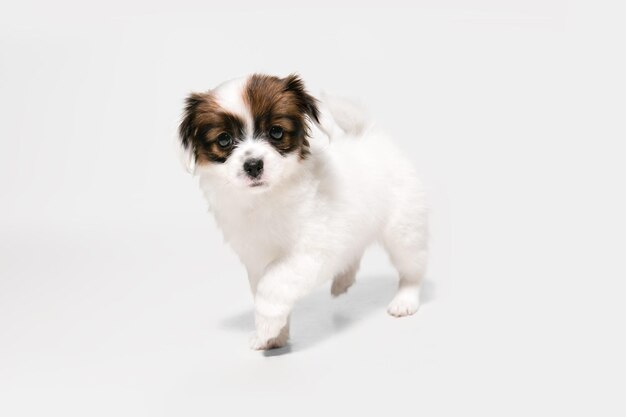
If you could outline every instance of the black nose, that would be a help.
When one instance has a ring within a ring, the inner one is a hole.
[[[246,173],[252,178],[258,178],[261,174],[263,170],[263,159],[250,159],[245,161],[243,167]]]

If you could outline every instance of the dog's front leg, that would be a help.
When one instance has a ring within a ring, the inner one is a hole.
[[[289,334],[288,323],[290,313],[296,300],[309,292],[319,280],[320,264],[319,258],[308,255],[294,255],[273,263],[266,271],[258,284],[255,296],[255,322],[256,332],[251,341],[251,348],[258,350],[262,350],[281,347],[285,345]]]

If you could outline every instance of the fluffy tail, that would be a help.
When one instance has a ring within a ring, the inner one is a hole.
[[[367,110],[359,103],[345,98],[332,95],[322,92],[320,95],[321,99],[320,114],[321,112],[319,127],[332,139],[344,135],[359,135],[371,126]]]

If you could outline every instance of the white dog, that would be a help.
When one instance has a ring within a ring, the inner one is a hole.
[[[328,97],[320,102],[308,94],[300,77],[293,75],[283,78],[257,74],[229,81],[208,92],[192,94],[187,98],[185,112],[180,127],[180,138],[225,238],[232,246],[245,266],[254,298],[256,331],[251,341],[252,349],[268,349],[285,346],[289,333],[289,316],[295,302],[320,284],[332,279],[331,293],[335,296],[342,294],[353,284],[363,252],[372,242],[381,242],[399,273],[399,289],[388,308],[389,314],[398,317],[414,314],[419,306],[419,285],[424,273],[427,257],[427,213],[424,192],[412,166],[385,136],[370,124],[359,106],[344,100]]]

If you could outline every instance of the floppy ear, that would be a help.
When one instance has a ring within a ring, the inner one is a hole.
[[[317,124],[319,123],[319,112],[317,99],[316,99],[307,92],[305,88],[304,83],[298,75],[294,74],[291,74],[284,78],[285,86],[285,91],[289,91],[293,92],[298,102],[298,105],[301,111],[308,116],[311,120]]]
[[[195,137],[197,133],[196,115],[199,104],[202,102],[202,96],[196,93],[192,93],[186,98],[183,116],[179,128],[179,136],[181,148],[181,161],[188,172],[193,173],[195,169],[196,156],[195,147]]]

